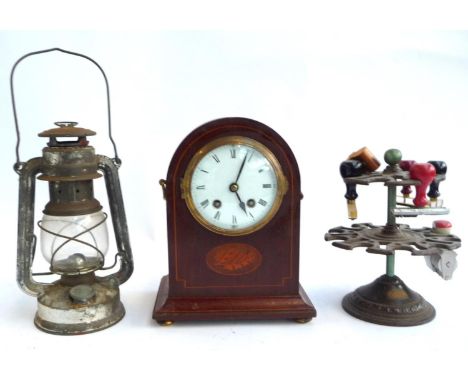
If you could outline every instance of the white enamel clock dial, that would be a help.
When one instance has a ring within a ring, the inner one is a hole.
[[[240,235],[254,232],[268,223],[277,211],[286,188],[286,182],[279,164],[273,154],[263,145],[256,141],[243,137],[229,137],[217,140],[206,146],[196,154],[189,166],[185,176],[187,204],[193,216],[203,225],[210,230],[227,235]]]

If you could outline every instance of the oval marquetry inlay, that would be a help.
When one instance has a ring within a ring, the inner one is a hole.
[[[215,272],[224,275],[231,276],[244,275],[255,271],[261,264],[262,260],[262,256],[256,248],[250,245],[243,243],[230,243],[213,248],[207,255],[206,261],[209,268]]]

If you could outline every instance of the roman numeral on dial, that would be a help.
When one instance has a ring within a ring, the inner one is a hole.
[[[259,199],[258,202],[259,204],[265,207],[267,204],[267,202],[265,200],[261,199]]]

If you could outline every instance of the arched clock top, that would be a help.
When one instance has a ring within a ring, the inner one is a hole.
[[[217,138],[232,136],[241,136],[252,139],[266,146],[275,156],[282,166],[286,179],[293,182],[296,186],[297,192],[300,192],[300,174],[298,165],[295,157],[291,149],[284,139],[275,131],[267,125],[252,119],[239,117],[229,117],[214,120],[204,124],[192,131],[181,143],[175,152],[171,161],[166,178],[168,181],[179,175],[188,164],[197,151],[201,149],[205,144],[212,141]]]

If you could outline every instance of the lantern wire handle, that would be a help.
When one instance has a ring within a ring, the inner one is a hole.
[[[10,75],[10,88],[12,105],[17,138],[16,151],[16,161],[14,168],[17,173],[20,173],[24,165],[24,164],[20,159],[19,149],[20,145],[20,133],[15,99],[14,86],[14,73],[19,63],[28,57],[51,52],[56,51],[86,59],[96,65],[102,74],[106,85],[107,108],[108,126],[108,132],[109,138],[113,146],[115,156],[113,160],[118,167],[121,165],[121,161],[118,156],[116,144],[112,136],[111,119],[110,94],[108,79],[102,67],[94,60],[86,55],[58,48],[49,49],[31,52],[18,59],[13,66]]]

